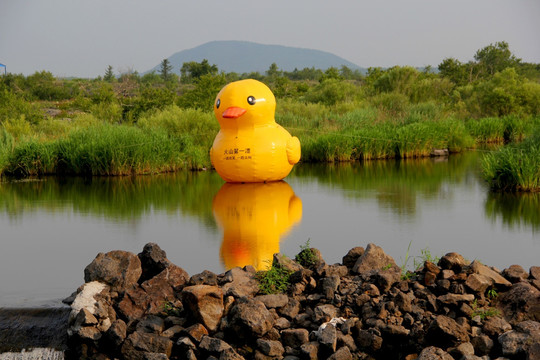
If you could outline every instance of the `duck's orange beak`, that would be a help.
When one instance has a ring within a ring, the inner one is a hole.
[[[243,108],[237,107],[229,107],[222,113],[223,118],[237,118],[243,115],[247,110]]]

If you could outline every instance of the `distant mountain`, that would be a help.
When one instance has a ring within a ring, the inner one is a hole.
[[[365,70],[357,65],[333,54],[323,51],[275,45],[267,45],[244,41],[212,41],[193,48],[181,51],[171,55],[168,59],[173,67],[173,72],[178,73],[183,63],[193,61],[200,62],[206,58],[210,64],[215,64],[220,71],[241,73],[257,72],[264,74],[269,68],[272,63],[276,63],[279,69],[285,71],[292,71],[296,68],[299,70],[312,67],[323,70],[333,67],[340,68],[343,64],[353,70],[359,70],[365,73]],[[151,71],[159,71],[161,65],[157,64]]]

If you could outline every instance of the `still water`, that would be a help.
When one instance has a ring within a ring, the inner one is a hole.
[[[147,242],[157,242],[167,253],[169,259],[193,275],[206,269],[220,273],[231,267],[251,264],[261,269],[279,251],[293,258],[307,241],[320,250],[328,263],[340,262],[350,248],[374,243],[380,246],[402,266],[410,244],[408,267],[412,268],[416,256],[427,250],[435,257],[455,250],[471,260],[478,259],[484,263],[502,269],[516,263],[526,268],[540,264],[540,194],[504,195],[490,193],[479,176],[479,153],[472,152],[447,158],[324,165],[300,164],[283,182],[267,184],[225,184],[215,172],[191,172],[154,176],[108,178],[47,178],[38,180],[0,183],[0,307],[31,307],[55,306],[84,282],[83,271],[98,253],[118,249],[139,253]]]

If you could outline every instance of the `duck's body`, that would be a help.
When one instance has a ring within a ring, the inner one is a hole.
[[[221,128],[214,141],[210,154],[212,163],[219,175],[227,182],[264,182],[281,180],[289,174],[292,168],[300,159],[300,144],[298,138],[291,136],[286,130],[276,123],[274,118],[275,104],[275,97],[267,86],[258,81],[249,79],[231,83],[224,87],[217,96],[214,108],[215,115],[220,124]]]

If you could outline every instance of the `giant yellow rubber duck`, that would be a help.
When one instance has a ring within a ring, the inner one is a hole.
[[[283,181],[265,183],[225,183],[214,197],[212,208],[215,220],[219,227],[223,229],[223,238],[220,255],[227,270],[237,266],[253,265],[257,270],[265,270],[271,265],[273,254],[280,252],[280,240],[295,224],[299,223],[302,217],[302,200],[296,196],[290,185]]]
[[[214,103],[214,113],[220,125],[220,130],[215,139],[210,152],[211,163],[225,182],[265,182],[283,180],[290,172],[294,164],[299,161],[301,154],[300,143],[297,137],[291,136],[285,129],[275,122],[274,116],[276,103],[274,95],[266,85],[256,80],[249,79],[229,83],[219,92]]]

